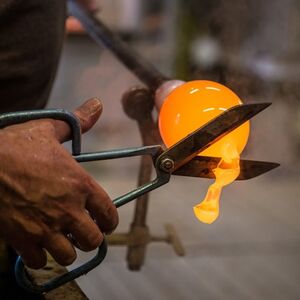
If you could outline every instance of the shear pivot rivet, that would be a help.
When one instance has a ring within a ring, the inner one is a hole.
[[[165,159],[162,159],[160,166],[161,170],[165,171],[166,172],[170,172],[174,167],[174,161],[172,159],[168,158],[163,158]]]

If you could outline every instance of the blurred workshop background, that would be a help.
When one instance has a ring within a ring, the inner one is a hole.
[[[169,243],[150,243],[147,248],[145,262],[140,271],[128,271],[126,260],[126,246],[112,246],[104,263],[86,276],[77,281],[89,299],[121,300],[246,299],[300,299],[300,61],[300,1],[293,0],[99,0],[98,16],[122,36],[134,48],[166,75],[184,80],[207,79],[218,81],[233,89],[246,103],[257,102],[273,102],[272,106],[254,118],[251,124],[251,137],[242,158],[279,162],[282,166],[260,177],[248,181],[236,182],[223,190],[220,218],[212,226],[199,223],[193,215],[192,207],[204,197],[211,180],[173,177],[169,184],[151,193],[147,223],[151,233],[160,236],[164,236],[166,222],[173,225],[185,251],[185,256],[178,257]],[[48,107],[60,107],[72,109],[88,98],[96,96],[103,100],[104,110],[100,121],[83,139],[84,151],[92,151],[137,146],[142,144],[137,124],[124,113],[121,102],[122,94],[133,86],[142,84],[108,50],[99,47],[84,33],[71,33],[66,36],[66,41],[56,82]],[[86,164],[85,166],[113,198],[135,188],[138,174],[139,158],[126,159]],[[134,211],[134,202],[119,209],[120,224],[116,232],[128,232]],[[76,266],[86,260],[91,254],[80,253]]]

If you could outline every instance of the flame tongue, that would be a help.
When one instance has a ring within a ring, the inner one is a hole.
[[[240,157],[236,146],[232,143],[228,144],[225,144],[222,151],[222,156],[221,160],[218,165],[213,171],[215,175],[216,179],[214,183],[208,187],[208,191],[204,200],[199,204],[194,207],[194,212],[196,216],[201,222],[209,224],[213,223],[217,219],[219,215],[219,200],[222,192],[222,188],[231,183],[237,178],[240,172]]]

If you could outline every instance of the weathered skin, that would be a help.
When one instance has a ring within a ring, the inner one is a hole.
[[[75,260],[76,256],[73,243],[86,251],[94,249],[99,246],[103,239],[102,232],[107,233],[113,231],[118,222],[118,215],[115,207],[106,193],[80,166],[60,143],[66,141],[71,133],[68,125],[61,121],[47,119],[27,122],[19,125],[10,126],[0,131],[1,148],[0,146],[0,236],[20,254],[28,266],[32,268],[42,268],[46,263],[45,248],[60,265],[69,265]],[[91,99],[75,111],[80,120],[83,132],[88,131],[98,119],[102,110],[101,102],[96,99]],[[66,236],[71,235],[71,239]]]

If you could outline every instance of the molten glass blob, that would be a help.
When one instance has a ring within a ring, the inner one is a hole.
[[[178,87],[168,95],[161,108],[159,116],[159,125],[160,133],[165,144],[169,147],[195,130],[231,107],[242,104],[238,96],[226,87],[218,83],[210,81],[199,80],[186,83]],[[219,215],[219,200],[222,188],[235,180],[238,176],[240,171],[239,162],[239,155],[246,145],[249,135],[249,121],[242,125],[199,154],[202,156],[212,156],[221,158],[217,168],[213,170],[216,180],[209,188],[205,199],[199,204],[194,207],[194,212],[198,219],[203,222],[209,224],[215,221]]]

